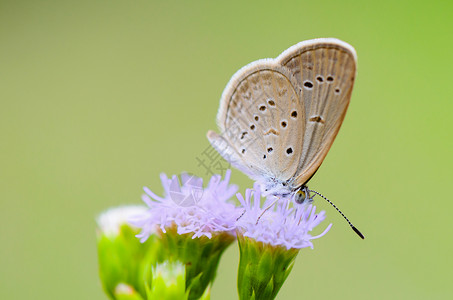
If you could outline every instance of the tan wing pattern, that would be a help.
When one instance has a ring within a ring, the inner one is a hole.
[[[275,64],[272,60],[261,60],[248,65],[236,73],[227,86],[222,96],[218,117],[218,125],[222,133],[222,137],[211,132],[207,135],[213,145],[221,139],[226,140],[230,146],[234,149],[233,154],[231,149],[225,150],[235,158],[232,163],[253,178],[261,177],[274,178],[285,180],[290,179],[296,172],[302,149],[302,137],[292,134],[295,132],[304,133],[305,121],[305,111],[300,99],[300,90],[297,83],[287,69]]]
[[[254,179],[263,183],[277,193],[286,193],[306,183],[318,169],[330,148],[338,132],[344,118],[349,102],[356,72],[356,51],[349,45],[337,39],[317,39],[299,43],[291,47],[275,59],[260,60],[244,67],[235,74],[228,84],[221,98],[217,121],[221,134],[209,131],[208,138],[216,150],[235,166]],[[276,181],[280,187],[273,185]]]
[[[339,130],[345,116],[351,95],[356,72],[356,56],[355,51],[350,45],[335,39],[319,39],[300,43],[285,51],[276,60],[291,70],[302,90],[302,97],[306,113],[306,127],[301,158],[292,185],[300,186],[307,182],[320,166],[331,146]]]

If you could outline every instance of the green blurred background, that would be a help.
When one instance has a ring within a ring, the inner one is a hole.
[[[290,276],[277,299],[453,299],[453,252],[451,216],[453,205],[450,189],[453,177],[452,138],[453,3],[446,1],[306,1],[283,2],[245,1],[204,2],[198,1],[0,1],[0,150],[0,299],[105,299],[97,274],[95,215],[108,207],[126,203],[139,203],[144,185],[161,194],[159,172],[173,174],[185,170],[208,178],[196,159],[209,146],[204,134],[210,129],[216,129],[215,118],[221,93],[229,79],[240,67],[259,58],[272,57],[299,41],[319,37],[337,37],[353,45],[359,54],[358,75],[348,114],[331,151],[310,185],[335,201],[366,236],[364,241],[359,239],[336,212],[324,202],[318,201],[318,207],[327,211],[328,219],[334,226],[328,235],[315,242],[315,250],[303,249]],[[212,294],[212,299],[236,299],[236,274],[238,251],[236,244],[225,253]],[[253,183],[235,169],[232,180],[243,190]]]

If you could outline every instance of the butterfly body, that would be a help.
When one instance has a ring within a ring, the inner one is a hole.
[[[306,185],[320,166],[331,146],[344,119],[351,95],[356,72],[356,51],[348,44],[339,40],[327,38],[305,41],[292,46],[274,59],[262,59],[245,66],[236,73],[227,85],[221,97],[217,121],[221,135],[209,130],[208,138],[213,147],[231,164],[259,183],[265,195],[285,196],[292,195],[299,204],[311,199]]]

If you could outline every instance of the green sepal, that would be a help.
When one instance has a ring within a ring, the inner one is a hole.
[[[176,228],[166,228],[166,233],[161,232],[160,237],[162,249],[165,253],[165,260],[176,261],[180,261],[184,263],[186,267],[186,289],[189,293],[188,300],[199,299],[204,296],[206,290],[213,282],[215,278],[218,265],[220,258],[224,251],[235,239],[233,235],[223,232],[218,234],[214,233],[211,239],[205,236],[193,238],[193,233],[183,234],[178,234]]]
[[[117,295],[115,299],[118,300],[145,300],[140,296],[141,295],[137,293],[132,295],[127,295],[123,294],[121,295]]]
[[[240,259],[238,271],[238,287],[239,299],[243,300],[256,299],[274,299],[290,272],[300,249],[288,249],[285,247],[266,244],[244,236],[238,232],[238,241],[240,253]]]
[[[198,299],[200,300],[210,300],[210,294],[211,288],[209,285],[205,290],[203,295]]]
[[[162,263],[159,263],[152,267],[151,278],[152,276],[151,284],[147,286],[147,299],[181,300],[188,300],[188,291],[186,291],[185,270],[185,265],[177,261],[170,262],[166,261]]]
[[[139,231],[124,223],[120,228],[118,235],[110,236],[100,233],[98,236],[98,249],[99,273],[103,287],[110,298],[114,299],[118,299],[115,295],[114,291],[118,284],[123,283],[132,287],[142,298],[146,298],[146,293],[144,277],[145,271],[152,259],[154,253],[158,252],[159,245],[156,242],[156,236],[151,236],[145,243],[141,243],[136,235]]]

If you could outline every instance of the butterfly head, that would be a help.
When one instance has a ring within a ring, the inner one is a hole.
[[[260,184],[261,186],[262,192],[264,196],[272,195],[279,197],[290,197],[298,204],[312,204],[314,195],[310,197],[309,188],[305,185],[298,187],[294,187],[291,183],[287,181],[283,182],[278,181],[274,178],[265,181]]]
[[[294,201],[299,204],[309,204],[313,202],[313,197],[310,197],[310,194],[307,186],[303,185],[305,186],[300,187],[294,194]]]

